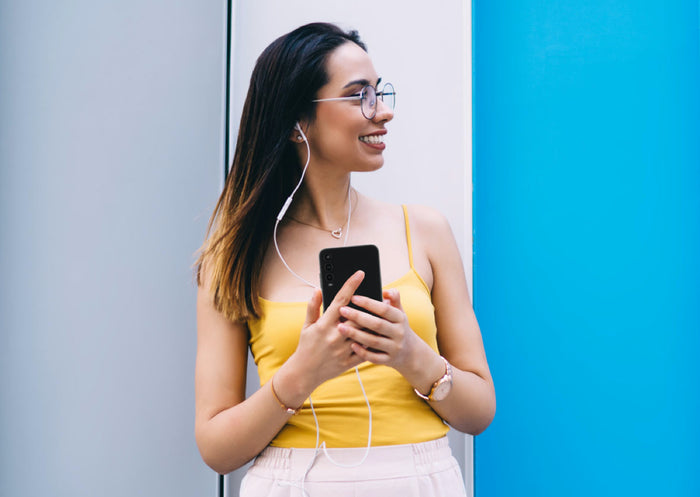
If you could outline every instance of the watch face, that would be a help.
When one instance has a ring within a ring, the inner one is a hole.
[[[437,385],[436,385],[431,393],[431,400],[435,401],[439,401],[444,399],[450,392],[452,387],[452,383],[451,378],[443,380]]]

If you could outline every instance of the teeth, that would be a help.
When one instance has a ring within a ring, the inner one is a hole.
[[[360,140],[366,143],[376,144],[383,143],[383,135],[367,135],[369,136],[364,136],[360,137]]]

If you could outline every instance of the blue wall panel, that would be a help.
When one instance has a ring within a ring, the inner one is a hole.
[[[475,303],[496,386],[498,409],[493,425],[476,439],[476,496],[700,495],[700,163],[700,18],[697,1],[533,1],[474,0],[474,149]]]

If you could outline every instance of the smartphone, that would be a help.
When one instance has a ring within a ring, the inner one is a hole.
[[[323,297],[323,308],[327,309],[342,286],[356,271],[361,270],[365,273],[364,279],[354,294],[366,296],[375,300],[382,301],[382,289],[378,248],[374,245],[361,245],[359,246],[352,246],[322,249],[319,254],[320,272],[320,279]],[[351,307],[363,310],[350,302]]]

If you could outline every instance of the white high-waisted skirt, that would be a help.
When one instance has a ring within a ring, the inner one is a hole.
[[[240,497],[373,497],[466,497],[466,492],[462,476],[457,462],[452,455],[447,436],[433,441],[414,444],[372,447],[365,461],[357,467],[349,468],[336,466],[320,449],[311,468],[306,471],[314,457],[315,449],[294,449],[267,447],[257,458],[247,472],[241,484]],[[349,448],[345,449],[326,449],[335,463],[352,465],[360,461],[365,454],[366,448]]]

